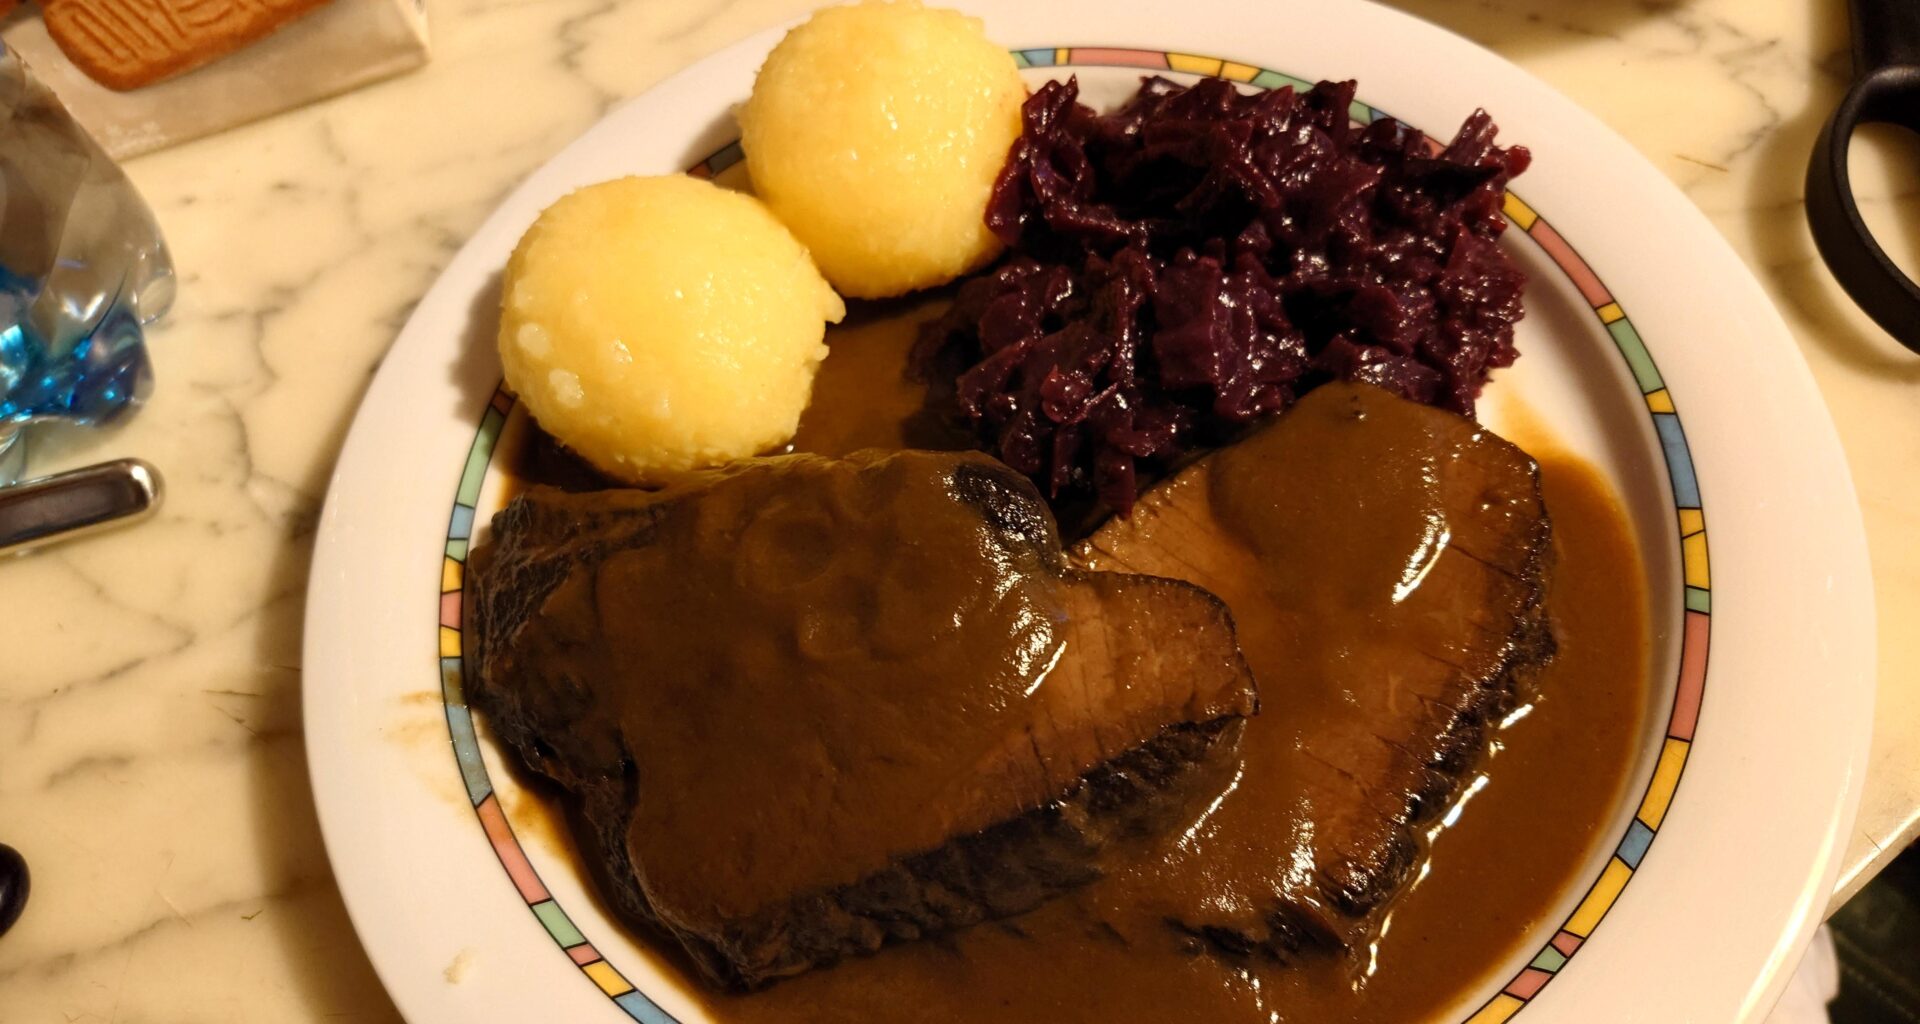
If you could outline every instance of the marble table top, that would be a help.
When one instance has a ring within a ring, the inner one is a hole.
[[[0,566],[6,670],[0,672],[0,840],[22,848],[36,872],[32,906],[0,946],[0,1022],[397,1021],[349,925],[322,848],[306,776],[299,707],[303,600],[314,528],[328,475],[360,395],[410,308],[503,193],[610,107],[720,46],[803,11],[811,0],[428,0],[435,58],[422,72],[131,163],[127,169],[160,216],[181,272],[180,303],[152,339],[161,384],[147,410],[113,435],[45,446],[35,470],[138,454],[163,468],[171,490],[158,520]],[[1920,813],[1920,629],[1920,499],[1920,364],[1856,311],[1817,259],[1802,212],[1802,179],[1814,133],[1837,101],[1848,69],[1845,5],[1837,0],[1399,0],[1398,5],[1494,48],[1571,96],[1627,137],[1705,211],[1751,266],[1793,328],[1834,413],[1862,499],[1874,563],[1881,628],[1879,715],[1858,829],[1846,858],[1843,896],[1911,839]],[[1855,148],[1856,186],[1898,260],[1920,265],[1920,147],[1910,139]]]

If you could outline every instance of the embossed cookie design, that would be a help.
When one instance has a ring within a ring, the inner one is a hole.
[[[326,0],[42,0],[43,17],[50,36],[73,63],[94,80],[116,90],[131,90],[194,69],[259,39],[323,4]]]

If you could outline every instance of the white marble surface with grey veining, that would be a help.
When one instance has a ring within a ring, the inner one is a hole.
[[[726,43],[802,11],[809,0],[428,0],[436,55],[427,70],[130,164],[129,171],[161,217],[182,275],[179,306],[152,338],[161,386],[132,425],[106,436],[46,444],[36,470],[131,453],[163,467],[170,493],[157,521],[0,565],[0,836],[25,852],[34,868],[34,898],[23,921],[0,942],[0,1023],[395,1021],[396,1016],[353,936],[326,864],[307,784],[299,709],[302,602],[314,525],[329,471],[358,398],[410,308],[498,198],[610,106]],[[1807,152],[1847,73],[1845,12],[1839,0],[1595,0],[1404,0],[1400,6],[1486,44],[1566,92],[1628,138],[1705,210],[1761,278],[1795,331],[1837,418],[1866,511],[1883,627],[1879,722],[1850,876],[1908,837],[1920,807],[1920,630],[1920,463],[1920,365],[1855,311],[1815,257],[1800,201]],[[1920,145],[1910,139],[1855,155],[1862,198],[1900,259],[1920,264]]]

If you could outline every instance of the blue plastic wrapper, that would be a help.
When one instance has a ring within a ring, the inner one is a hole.
[[[153,379],[141,328],[163,313],[173,299],[172,266],[153,215],[125,176],[13,53],[0,44],[0,456],[0,483],[24,464],[23,439],[33,424],[54,421],[101,425],[125,414],[149,392]]]

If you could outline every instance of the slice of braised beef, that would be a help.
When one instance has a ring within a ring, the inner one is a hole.
[[[616,905],[672,933],[716,983],[746,989],[895,942],[1017,913],[1099,876],[1103,850],[1186,819],[1195,794],[1221,781],[1256,695],[1224,605],[1191,583],[1069,567],[1045,504],[1025,477],[982,455],[908,452],[759,459],[663,491],[527,492],[495,518],[492,543],[471,566],[465,607],[469,698],[527,763],[575,795]]]
[[[1310,394],[1277,421],[1196,463],[1142,496],[1129,518],[1114,518],[1073,550],[1075,563],[1090,569],[1148,573],[1200,584],[1229,603],[1267,710],[1248,726],[1241,748],[1244,784],[1221,801],[1203,824],[1145,864],[1154,882],[1129,888],[1154,893],[1166,919],[1231,954],[1293,956],[1308,947],[1359,948],[1379,921],[1377,912],[1404,884],[1420,849],[1419,830],[1452,800],[1480,763],[1487,733],[1554,650],[1542,603],[1550,570],[1550,526],[1533,461],[1521,450],[1466,418],[1357,384],[1329,384]]]

